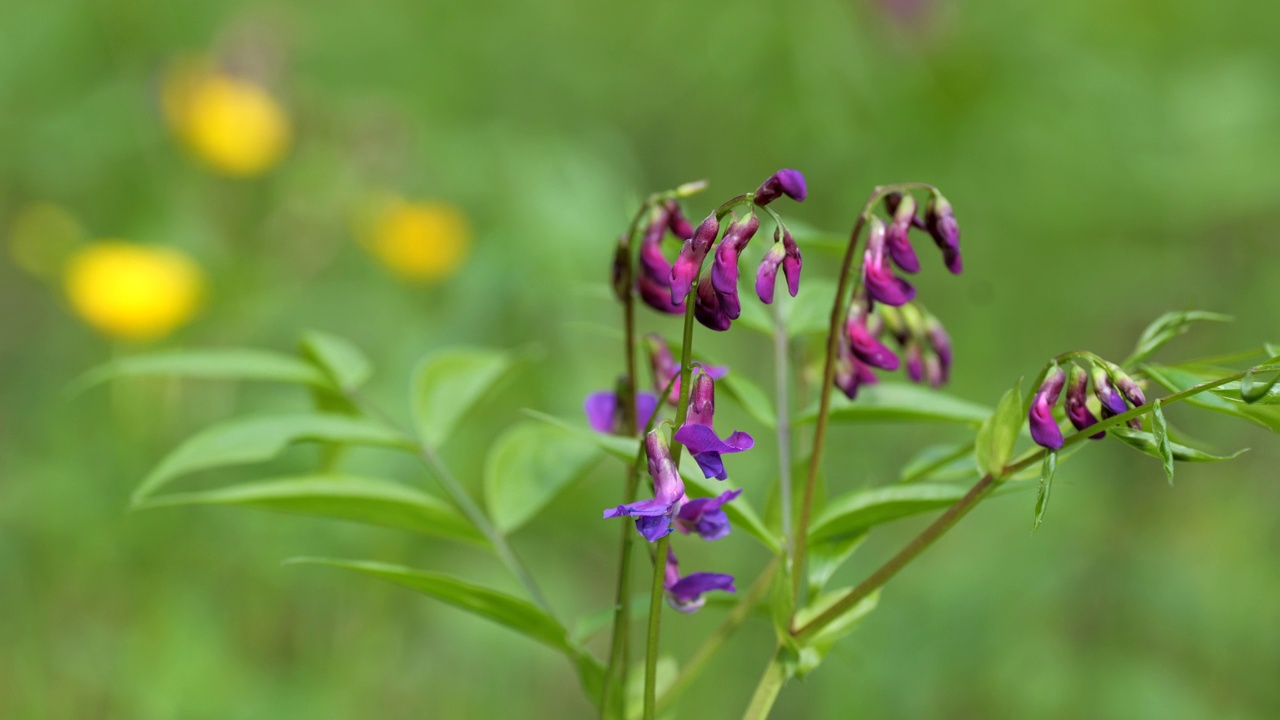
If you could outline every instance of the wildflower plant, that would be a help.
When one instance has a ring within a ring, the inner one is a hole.
[[[809,193],[803,174],[787,168],[768,177],[756,190],[727,198],[695,225],[684,208],[706,185],[695,182],[647,197],[614,245],[610,283],[619,306],[623,341],[616,374],[583,401],[583,417],[564,419],[533,412],[493,444],[486,461],[483,509],[439,455],[461,416],[519,362],[518,354],[500,350],[450,349],[426,359],[415,374],[410,402],[415,427],[400,428],[361,390],[371,367],[359,350],[337,337],[306,334],[296,356],[256,350],[214,350],[127,357],[88,374],[81,387],[123,374],[174,374],[294,383],[310,389],[314,411],[235,419],[203,431],[167,455],[133,493],[133,506],[236,505],[323,516],[405,530],[483,548],[501,561],[523,588],[524,598],[446,574],[371,561],[300,557],[292,562],[327,565],[382,578],[502,624],[565,655],[601,718],[654,717],[676,705],[728,638],[767,606],[777,642],[762,655],[763,672],[752,696],[732,699],[748,718],[766,718],[785,682],[811,673],[878,603],[882,587],[986,498],[1021,488],[1034,489],[1033,528],[1044,520],[1058,466],[1092,439],[1113,438],[1159,460],[1171,482],[1176,463],[1228,460],[1194,447],[1170,427],[1163,409],[1180,401],[1280,430],[1280,349],[1269,345],[1232,355],[1169,365],[1153,361],[1154,353],[1196,322],[1226,319],[1208,312],[1171,312],[1143,332],[1132,355],[1117,362],[1083,350],[1050,357],[1024,399],[1021,379],[990,408],[948,395],[940,389],[960,369],[942,317],[927,308],[907,276],[939,270],[962,274],[960,228],[951,203],[931,184],[903,183],[875,187],[858,213],[829,293],[808,275],[827,272],[811,253],[802,284],[803,250],[811,240],[784,220]],[[591,468],[600,453],[620,459],[614,504],[601,509],[600,534],[617,527],[617,565],[583,569],[583,577],[616,570],[615,602],[606,612],[610,633],[594,642],[551,605],[507,537]],[[839,468],[823,466],[830,425],[886,419],[952,425],[971,430],[971,440],[921,452],[891,485],[845,492],[825,501],[824,474],[840,492]],[[303,440],[334,446],[370,446],[412,455],[431,473],[447,500],[397,482],[342,473],[330,462],[313,473],[208,490],[164,493],[172,482],[196,470],[262,461]],[[761,331],[773,340],[774,400],[735,367],[710,366],[696,350],[704,332]],[[668,684],[659,683],[660,634],[666,608],[693,614],[715,600],[732,606],[723,622]],[[827,584],[870,532],[892,520],[941,511],[932,523],[856,585],[830,589]],[[734,577],[711,561],[680,562],[696,543],[721,543],[739,533],[761,544],[770,556],[753,578]],[[772,444],[780,463],[774,488],[745,487],[733,482],[740,462],[763,443]],[[801,350],[806,335],[822,335],[819,380],[805,404]],[[779,274],[795,306],[824,304],[825,323],[800,322],[779,308]],[[715,413],[718,397],[741,405],[758,427],[732,428]],[[641,688],[638,703],[628,704],[632,680]],[[641,320],[659,331],[642,335]],[[645,633],[632,632],[643,616]]]

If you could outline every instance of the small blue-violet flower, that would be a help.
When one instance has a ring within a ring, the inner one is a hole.
[[[617,392],[601,391],[588,395],[584,403],[584,410],[591,428],[601,433],[618,434],[622,432],[623,424],[623,410]],[[658,399],[653,393],[640,392],[636,394],[635,421],[634,427],[643,428],[657,408]]]
[[[741,489],[727,491],[714,498],[700,498],[689,500],[687,496],[675,518],[676,528],[685,534],[696,533],[706,540],[710,541],[719,539],[729,534],[731,530],[728,517],[722,508],[724,504],[734,499],[742,493]]]
[[[1085,370],[1077,365],[1073,365],[1067,383],[1065,399],[1065,408],[1067,416],[1073,425],[1079,432],[1097,424],[1098,418],[1087,408],[1087,397],[1088,375]],[[1107,431],[1102,431],[1091,435],[1091,439],[1100,439],[1105,437]]]
[[[1041,446],[1053,450],[1061,448],[1064,441],[1059,425],[1053,414],[1053,408],[1057,402],[1066,380],[1066,373],[1059,367],[1055,365],[1046,378],[1033,398],[1028,415],[1030,432],[1034,441]]]
[[[800,171],[793,169],[783,169],[776,172],[763,182],[755,192],[753,200],[756,205],[761,206],[767,205],[784,194],[798,202],[802,202],[807,197],[807,188],[805,178]]]
[[[730,592],[736,592],[733,576],[719,573],[696,572],[683,577],[679,575],[678,560],[669,546],[664,573],[664,587],[669,603],[675,610],[685,613],[695,612],[705,604],[703,594],[715,590]]]
[[[901,306],[914,298],[916,291],[910,283],[894,274],[886,259],[886,227],[878,217],[871,217],[863,265],[863,280],[868,293],[873,300],[892,306]]]
[[[714,380],[708,373],[699,371],[694,378],[685,423],[674,434],[673,439],[683,444],[690,452],[707,478],[726,479],[727,475],[721,454],[741,452],[752,448],[754,444],[752,436],[744,432],[735,431],[722,440],[713,430],[714,400]]]
[[[668,444],[660,429],[655,429],[646,435],[645,442],[649,473],[653,481],[654,497],[605,510],[603,518],[630,516],[635,517],[637,530],[651,543],[670,533],[672,517],[678,512],[685,493],[684,485],[671,456]]]

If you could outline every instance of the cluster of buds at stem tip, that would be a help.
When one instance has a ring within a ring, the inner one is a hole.
[[[1033,441],[1047,449],[1056,450],[1062,447],[1064,440],[1054,408],[1065,385],[1064,409],[1066,417],[1077,431],[1084,431],[1098,423],[1100,415],[1104,419],[1126,412],[1130,405],[1136,407],[1145,404],[1145,397],[1139,385],[1118,366],[1104,361],[1088,361],[1087,368],[1072,364],[1068,372],[1054,363],[1033,398],[1028,415],[1029,425]],[[1139,418],[1131,418],[1127,424],[1136,429],[1141,429]],[[1102,439],[1106,434],[1104,430],[1091,435],[1091,439]],[[1092,399],[1088,388],[1092,383]],[[1091,398],[1095,405],[1091,407]]]
[[[668,232],[684,241],[693,237],[693,229],[676,199],[669,199],[649,210],[649,220],[642,237],[639,258],[640,271],[635,282],[636,290],[642,301],[659,312],[670,314],[681,314],[686,310],[683,302],[674,298],[671,286],[672,265],[663,252],[662,243]],[[626,264],[629,260],[626,254],[626,237],[621,240],[614,260],[613,281],[615,292],[625,292]]]
[[[880,305],[869,311],[870,302],[862,295],[855,297],[848,311],[844,331],[839,338],[835,369],[835,385],[853,400],[860,386],[876,382],[875,369],[894,371],[904,363],[897,352],[885,342],[894,342],[904,355],[907,377],[914,382],[926,382],[936,388],[944,384],[949,378],[953,355],[949,337],[939,320],[917,303],[909,303],[899,307]]]
[[[919,261],[909,241],[909,229],[914,228],[926,231],[941,250],[944,262],[949,271],[955,274],[961,273],[963,268],[959,244],[960,232],[950,202],[934,189],[925,205],[925,214],[923,220],[917,212],[917,203],[912,195],[893,191],[885,195],[884,203],[891,220],[886,232],[885,244],[892,259],[904,272],[915,273],[920,269]]]

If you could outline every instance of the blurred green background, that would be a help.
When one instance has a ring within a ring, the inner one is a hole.
[[[1165,351],[1175,359],[1276,341],[1275,227],[1280,220],[1280,5],[1263,1],[1083,0],[1074,3],[854,1],[638,4],[337,2],[305,3],[5,2],[0,34],[0,224],[10,235],[0,268],[0,718],[589,717],[567,662],[514,634],[391,586],[321,568],[278,566],[298,553],[366,557],[450,571],[510,588],[499,565],[473,552],[385,531],[304,518],[215,509],[125,511],[129,492],[161,454],[195,429],[242,411],[308,407],[296,388],[133,379],[68,399],[69,380],[96,363],[150,349],[233,345],[290,349],[301,329],[319,328],[355,339],[379,364],[371,394],[403,417],[410,368],[423,353],[448,344],[541,345],[546,354],[468,424],[445,455],[474,488],[482,450],[522,406],[575,418],[584,393],[610,384],[619,369],[617,341],[593,328],[617,320],[603,293],[613,241],[641,194],[705,176],[712,189],[689,204],[695,216],[784,166],[805,171],[812,197],[786,215],[843,233],[873,184],[905,180],[931,181],[948,193],[964,231],[965,275],[952,279],[926,246],[920,296],[948,325],[957,347],[953,392],[987,404],[1055,352],[1084,347],[1119,360],[1147,322],[1166,309],[1200,308],[1235,314],[1236,324],[1201,328]],[[814,676],[783,691],[776,717],[1263,718],[1280,716],[1280,530],[1274,437],[1177,408],[1169,416],[1225,448],[1256,448],[1232,464],[1184,467],[1171,491],[1156,463],[1107,442],[1063,467],[1046,524],[1031,536],[1031,493],[991,501],[885,589],[881,606]],[[67,300],[52,239],[44,267],[20,268],[13,229],[35,203],[53,203],[80,228],[78,242],[110,237],[175,248],[191,256],[205,277],[201,312],[177,331],[146,342],[112,339],[83,323]],[[221,174],[166,122],[161,93],[177,59],[194,55],[266,87],[289,122],[289,141],[278,161],[248,178]],[[610,603],[616,529],[597,514],[617,500],[619,473],[610,465],[513,538],[567,615]],[[416,283],[391,272],[358,242],[353,219],[368,198],[391,194],[457,207],[473,230],[470,252],[459,272]],[[925,442],[954,434],[904,428],[840,428],[828,467],[833,492],[885,482]],[[738,718],[768,656],[772,632],[763,621],[745,630],[687,698],[681,717]],[[741,533],[681,557],[689,568],[753,573],[765,558]],[[767,340],[742,331],[709,342],[742,373],[767,381]],[[853,582],[921,526],[909,521],[882,530],[839,577]],[[722,609],[667,620],[667,647],[682,657],[721,620]],[[759,507],[774,464],[767,447],[734,470]],[[369,452],[350,464],[431,485],[416,466]],[[301,447],[276,464],[283,470],[310,467],[316,451]],[[808,256],[805,276],[831,275],[831,260]],[[674,322],[645,312],[645,325],[675,334]],[[196,484],[255,476],[249,471],[216,473]],[[730,423],[759,432],[744,415],[726,407]]]

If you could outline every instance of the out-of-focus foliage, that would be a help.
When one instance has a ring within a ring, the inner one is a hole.
[[[407,592],[277,560],[299,554],[369,557],[516,588],[480,551],[393,531],[202,507],[128,513],[129,493],[157,459],[199,428],[258,410],[309,411],[333,398],[301,386],[269,384],[249,395],[230,382],[123,377],[69,400],[63,389],[86,369],[145,349],[260,346],[286,351],[307,327],[355,338],[379,368],[362,390],[411,424],[411,364],[445,343],[513,347],[536,339],[553,362],[530,363],[454,430],[446,453],[466,485],[480,491],[483,453],[527,405],[570,417],[587,391],[612,384],[620,357],[606,281],[612,242],[641,193],[705,176],[718,188],[745,187],[779,166],[800,167],[810,180],[810,199],[794,216],[842,235],[872,184],[914,178],[944,187],[964,230],[966,283],[920,278],[958,348],[953,392],[990,406],[1014,379],[1061,350],[1087,346],[1119,359],[1148,320],[1166,309],[1207,308],[1236,316],[1236,325],[1208,325],[1160,350],[1159,363],[1274,336],[1280,292],[1271,258],[1280,206],[1273,170],[1280,155],[1280,6],[1264,2],[836,2],[628,5],[548,3],[6,3],[0,47],[0,373],[0,717],[190,718],[383,717],[587,717],[572,673],[547,649]],[[1210,427],[1206,439],[1217,451],[1258,448],[1231,464],[1179,466],[1176,491],[1143,455],[1106,447],[1058,468],[1047,521],[1029,536],[1030,492],[992,501],[884,590],[878,608],[777,711],[778,716],[1203,718],[1270,718],[1280,706],[1274,643],[1280,578],[1274,443],[1231,441]],[[202,278],[202,310],[135,333],[97,332],[66,289],[73,260],[103,237],[188,256]],[[622,478],[609,471],[516,533],[555,604],[585,615],[611,603],[615,528],[599,522]],[[837,425],[826,481],[833,497],[891,480],[924,446],[956,440],[947,427],[875,428]],[[463,218],[412,233],[406,254],[439,271],[402,277],[357,230],[371,207],[393,196]],[[721,697],[741,697],[760,674],[762,658],[732,651],[772,636],[765,622],[751,625],[684,701],[691,716],[736,717]],[[175,67],[193,56],[213,82],[199,136],[173,122],[164,93]],[[354,448],[338,459],[351,474],[430,479],[413,463]],[[866,543],[830,585],[851,583],[916,529],[911,520]],[[714,607],[667,624],[664,645],[682,657],[720,620]],[[739,332],[707,344],[715,358],[769,355],[766,339]],[[742,531],[717,546],[745,571],[759,566],[764,552]],[[325,459],[301,445],[269,463],[275,477],[289,477]],[[767,485],[777,466],[762,448],[757,467],[733,479],[750,493]],[[250,477],[222,469],[189,478],[192,492]],[[823,251],[806,249],[805,280],[823,275]],[[766,388],[770,367],[734,368]],[[1275,419],[1251,405],[1263,441]],[[649,315],[643,329],[677,332]],[[739,426],[768,433],[744,412]],[[1171,433],[1183,409],[1168,408]]]

